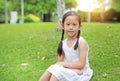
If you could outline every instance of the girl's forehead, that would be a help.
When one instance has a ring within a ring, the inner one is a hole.
[[[66,21],[70,20],[74,21],[73,20],[79,21],[79,18],[77,16],[73,15],[66,17],[65,21],[68,20]]]

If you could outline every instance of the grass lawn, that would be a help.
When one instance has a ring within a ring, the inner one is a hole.
[[[61,36],[61,32],[57,32],[56,29],[57,23],[32,23],[30,24],[11,24],[3,25],[5,24],[0,24],[0,81],[38,81],[38,80],[47,67],[56,62],[57,53],[56,50]],[[81,35],[88,41],[90,49],[89,54],[90,65],[94,72],[94,75],[91,81],[120,81],[120,23],[93,23],[87,24],[89,23],[84,23],[83,22],[82,27],[83,25]]]

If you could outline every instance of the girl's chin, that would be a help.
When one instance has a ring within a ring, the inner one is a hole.
[[[72,34],[68,34],[69,37],[74,37],[76,35]]]

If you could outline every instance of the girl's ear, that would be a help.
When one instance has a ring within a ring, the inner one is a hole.
[[[80,23],[79,29],[81,30],[82,26]]]
[[[64,29],[64,25],[62,23],[61,25],[61,29]]]

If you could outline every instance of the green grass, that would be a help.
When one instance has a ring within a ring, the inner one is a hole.
[[[61,37],[61,32],[57,32],[56,29],[57,23],[34,23],[29,24],[11,24],[3,25],[5,24],[0,24],[0,81],[38,81],[38,80],[47,67],[52,64],[55,63],[57,55],[56,49]],[[109,23],[93,23],[87,24],[89,23],[84,23],[83,22],[82,27],[83,25],[81,35],[88,41],[90,49],[89,54],[90,65],[94,72],[94,75],[91,81],[120,81],[120,50],[120,23],[113,24]]]

